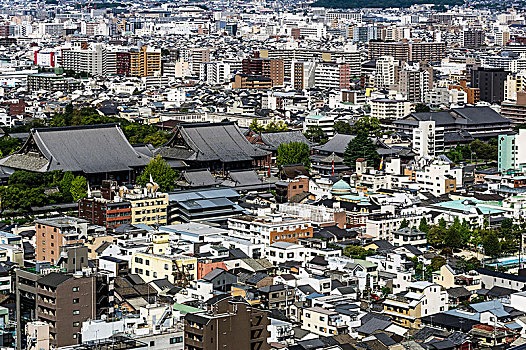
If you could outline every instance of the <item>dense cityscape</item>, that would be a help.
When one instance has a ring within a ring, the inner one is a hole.
[[[523,1],[401,0],[254,0],[137,1],[97,0],[9,0],[0,2],[0,350],[417,350],[526,349],[526,13]]]

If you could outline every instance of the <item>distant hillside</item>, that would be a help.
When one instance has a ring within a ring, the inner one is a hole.
[[[461,5],[465,2],[462,0],[379,0],[375,1],[365,0],[318,0],[310,6],[319,7],[348,9],[363,8],[407,8],[415,4],[433,4],[440,6],[448,5],[450,6]]]

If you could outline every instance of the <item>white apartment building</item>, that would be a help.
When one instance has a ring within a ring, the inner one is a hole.
[[[282,241],[273,243],[271,245],[264,248],[264,252],[265,258],[274,265],[276,266],[283,263],[293,261],[305,263],[317,256],[325,257],[326,259],[340,257],[341,255],[341,250],[324,249],[320,249]]]
[[[321,62],[316,65],[315,72],[315,86],[319,88],[326,89],[340,89],[340,65],[335,63],[329,62]]]
[[[391,316],[395,322],[403,326],[409,327],[413,327],[417,322],[421,318],[441,312],[446,311],[448,306],[448,295],[446,290],[442,290],[440,285],[424,281],[419,281],[413,283],[408,286],[406,295],[402,296],[392,294],[388,296],[384,302],[384,314]]]
[[[374,77],[375,87],[378,89],[388,88],[396,83],[397,79],[397,74],[399,67],[399,61],[394,59],[394,57],[390,56],[382,56],[376,60],[376,68]]]
[[[231,72],[229,63],[219,62],[206,62],[200,64],[200,68],[199,79],[209,84],[214,85],[222,84],[230,80]]]
[[[412,282],[412,277],[414,274],[414,269],[406,269],[405,265],[408,263],[406,256],[398,253],[391,252],[384,255],[375,255],[366,257],[366,260],[377,265],[378,277],[378,283],[380,287],[386,286],[389,281],[391,282],[391,291],[395,294],[405,291]]]
[[[104,75],[108,72],[106,71],[107,57],[107,50],[102,44],[98,44],[87,50],[78,49],[64,50],[62,54],[62,67],[67,70],[72,70],[76,72],[86,72],[92,75]]]
[[[321,128],[327,137],[334,136],[334,124],[337,117],[332,115],[311,114],[306,117],[303,126],[303,131],[306,132],[309,126],[316,126]]]
[[[400,119],[410,114],[411,110],[411,103],[406,100],[393,100],[381,98],[382,99],[377,99],[371,100],[370,104],[371,108],[371,117],[375,117],[379,119]]]
[[[435,121],[420,121],[418,127],[413,130],[413,148],[416,152],[419,157],[433,157],[436,155],[435,138],[436,134],[435,129]]]
[[[427,191],[432,193],[433,195],[438,196],[454,191],[462,187],[462,168],[453,167],[450,163],[440,159],[434,159],[432,162],[426,165],[420,170],[415,170],[415,181],[421,191]]]
[[[312,223],[308,220],[288,217],[278,214],[271,214],[267,216],[239,216],[228,219],[228,227],[231,236],[249,240],[253,243],[268,246],[273,243],[283,241],[293,243],[302,238],[312,237],[313,231]]]

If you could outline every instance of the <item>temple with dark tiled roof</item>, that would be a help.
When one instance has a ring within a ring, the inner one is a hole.
[[[271,153],[261,149],[249,142],[241,132],[236,124],[231,122],[226,122],[222,123],[200,123],[182,124],[178,126],[170,140],[155,152],[160,155],[170,163],[174,161],[181,161],[188,165],[189,168],[206,168],[214,170],[249,169],[263,165]]]
[[[76,174],[82,174],[93,180],[100,180],[110,178],[122,181],[133,180],[138,172],[147,165],[151,158],[135,150],[126,138],[118,124],[96,125],[32,129],[28,139],[18,151],[1,159],[0,164],[4,169],[17,170],[23,170],[35,172],[44,172],[56,170],[70,171]]]

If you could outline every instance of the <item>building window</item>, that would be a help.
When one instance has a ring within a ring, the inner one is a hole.
[[[73,313],[73,315],[79,315],[80,313],[80,311],[78,310],[74,310]]]
[[[73,327],[79,327],[80,325],[80,323],[78,322],[73,322]]]
[[[74,304],[78,304],[79,302],[79,298],[74,298],[72,302]]]
[[[183,341],[183,337],[181,336],[176,337],[170,338],[170,344],[176,344],[184,342]]]
[[[74,292],[78,292],[79,291],[79,287],[73,287],[72,290]]]

